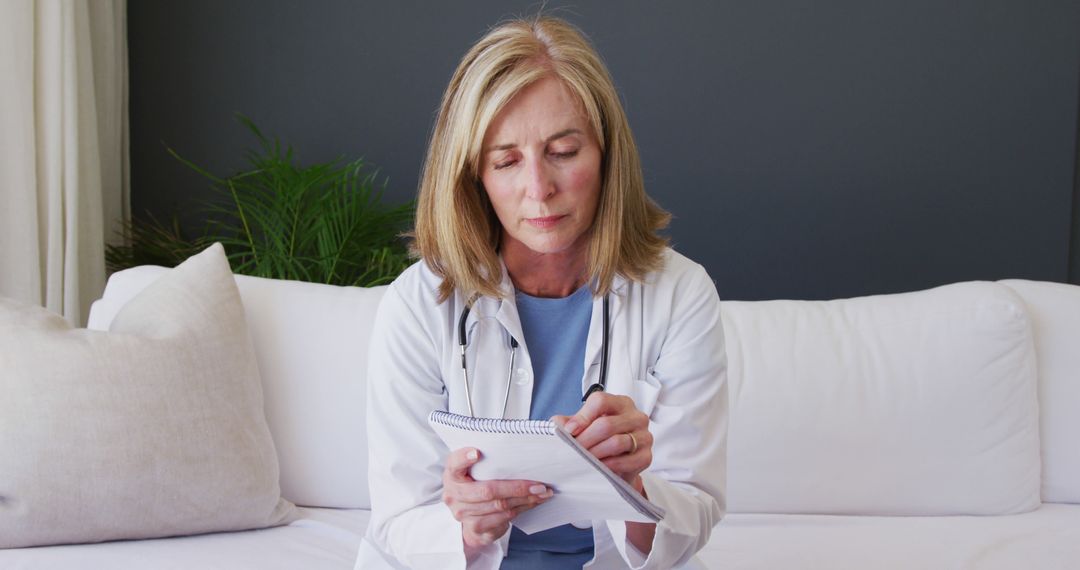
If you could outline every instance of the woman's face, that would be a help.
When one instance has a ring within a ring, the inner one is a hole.
[[[502,227],[504,253],[521,245],[538,254],[585,255],[588,236],[597,208],[601,184],[601,151],[588,120],[576,96],[555,77],[547,77],[522,90],[501,111],[491,123],[485,135],[480,163],[481,180]]]

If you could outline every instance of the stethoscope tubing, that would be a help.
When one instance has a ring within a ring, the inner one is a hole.
[[[609,330],[609,296],[605,295],[603,302],[603,322],[600,371],[598,382],[593,384],[587,389],[582,398],[582,402],[586,401],[592,393],[599,391],[605,391],[608,366],[608,352],[609,344],[608,340]]]

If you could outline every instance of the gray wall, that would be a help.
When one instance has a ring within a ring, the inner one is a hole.
[[[1080,2],[997,1],[789,2],[578,2],[547,2],[545,9],[582,26],[605,58],[618,84],[642,153],[649,193],[676,216],[670,234],[676,248],[704,265],[728,299],[828,298],[919,289],[954,281],[1013,277],[1080,282],[1080,244],[1076,181],[1080,59]],[[189,2],[129,2],[133,209],[193,221],[195,204],[209,195],[204,182],[165,153],[164,144],[221,174],[243,167],[242,152],[255,142],[231,117],[239,111],[297,148],[302,162],[363,155],[388,176],[390,199],[412,198],[435,111],[457,59],[488,27],[504,17],[536,11],[536,2],[364,2],[345,0],[195,0]]]

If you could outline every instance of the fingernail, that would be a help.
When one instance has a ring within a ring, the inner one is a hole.
[[[577,422],[576,422],[572,420],[565,425],[565,429],[570,433],[572,434],[577,430],[578,426]]]
[[[478,459],[478,454],[477,450],[473,449],[474,450],[470,450],[467,454],[467,458],[472,461],[474,461]]]
[[[542,499],[547,499],[553,496],[553,490],[550,490],[550,489],[545,492],[539,495]]]
[[[536,495],[543,495],[548,491],[546,486],[537,484],[529,487],[529,493]]]

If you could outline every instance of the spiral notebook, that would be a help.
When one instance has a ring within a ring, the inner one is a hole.
[[[574,522],[597,520],[617,520],[643,522],[657,522],[663,518],[664,510],[646,499],[583,447],[565,430],[547,420],[517,420],[474,418],[437,410],[430,414],[429,423],[451,450],[473,446],[481,451],[481,459],[471,468],[471,476],[477,480],[520,479],[543,482],[554,491],[554,495],[544,503],[520,514],[513,521],[514,526],[529,534]]]

